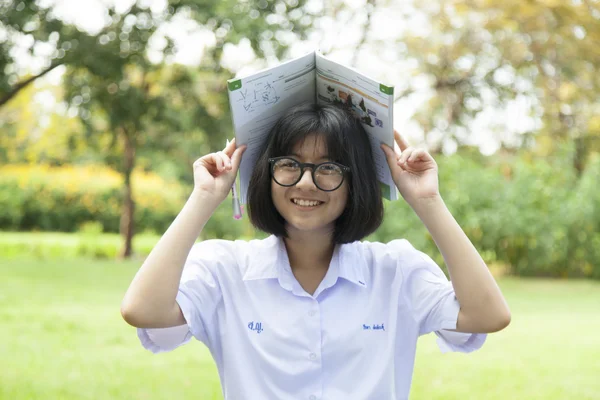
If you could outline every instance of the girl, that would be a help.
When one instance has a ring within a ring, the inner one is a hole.
[[[245,148],[231,143],[222,151],[207,155],[194,162],[194,189],[185,206],[143,264],[126,293],[121,310],[124,320],[138,328],[138,335],[144,347],[154,352],[169,351],[195,337],[207,345],[216,363],[225,399],[408,399],[418,335],[436,332],[441,350],[469,352],[482,346],[487,333],[503,329],[511,321],[508,306],[484,262],[445,206],[438,190],[437,164],[425,150],[408,147],[399,134],[395,133],[396,149],[381,145],[400,193],[429,230],[447,264],[452,283],[429,257],[413,248],[405,239],[384,244],[358,241],[377,229],[382,220],[383,206],[368,138],[361,124],[345,110],[334,106],[302,105],[289,110],[273,127],[257,162],[249,187],[248,206],[251,223],[272,236],[264,240],[238,241],[209,240],[193,245],[216,207],[228,196]]]

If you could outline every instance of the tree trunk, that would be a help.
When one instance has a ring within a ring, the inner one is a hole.
[[[585,142],[585,137],[579,137],[574,139],[575,143],[575,153],[573,161],[573,166],[576,172],[577,179],[581,177],[585,168],[586,151]]]
[[[122,210],[120,221],[120,233],[123,239],[123,247],[120,256],[123,258],[129,258],[132,254],[132,242],[134,234],[134,218],[135,204],[133,199],[131,177],[135,164],[135,147],[132,139],[126,129],[122,129],[122,134],[125,142],[124,155],[124,168],[123,172],[124,180],[124,185],[123,190],[124,192]]]

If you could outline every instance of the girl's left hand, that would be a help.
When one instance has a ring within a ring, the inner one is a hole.
[[[432,199],[439,196],[438,169],[437,164],[433,158],[426,150],[412,147],[409,147],[397,131],[394,131],[395,140],[394,149],[383,143],[381,146],[386,155],[388,164],[390,168],[393,180],[404,199],[412,206],[416,205],[420,201]]]

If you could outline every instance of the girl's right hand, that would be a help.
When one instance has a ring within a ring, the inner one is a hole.
[[[226,146],[224,150],[206,155],[195,161],[193,165],[194,177],[194,192],[200,193],[205,196],[209,196],[215,198],[219,203],[223,201],[231,190],[234,181],[241,161],[242,155],[247,146],[236,147],[234,139]]]

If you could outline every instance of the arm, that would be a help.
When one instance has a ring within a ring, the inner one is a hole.
[[[194,162],[194,189],[182,210],[151,252],[134,278],[124,297],[121,306],[121,313],[125,321],[138,328],[166,328],[185,324],[186,322],[176,300],[184,265],[192,246],[216,208],[226,197],[233,184],[245,147],[235,149],[235,142],[231,142],[223,151],[207,155]]]
[[[161,328],[182,325],[186,323],[181,311],[175,300],[186,259],[196,239],[218,205],[214,199],[199,192],[194,191],[187,201],[182,210],[151,252],[134,278],[122,301],[121,313],[125,321],[136,327],[143,328]]]
[[[416,204],[413,208],[432,236],[446,263],[455,293],[461,307],[459,312],[456,330],[460,332],[479,333],[485,333],[498,331],[506,327],[510,322],[510,312],[507,304],[499,288],[485,263],[469,239],[451,214],[440,196]]]
[[[459,312],[456,330],[460,332],[477,333],[486,333],[501,330],[510,323],[510,311],[500,290],[483,260],[447,208],[439,193],[437,165],[431,156],[424,150],[408,147],[399,134],[395,131],[396,150],[382,144],[395,183],[403,197],[423,222],[430,233],[447,264],[455,294],[461,307]]]

